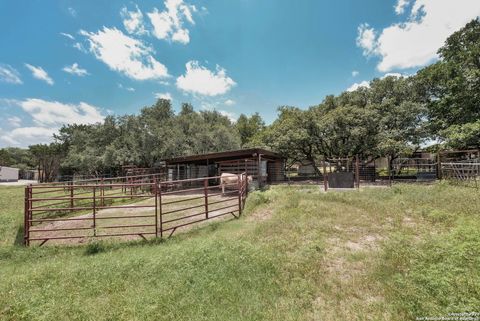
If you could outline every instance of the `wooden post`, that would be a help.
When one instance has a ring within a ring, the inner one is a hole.
[[[209,218],[208,201],[208,179],[204,179],[204,202],[206,218],[207,219]]]

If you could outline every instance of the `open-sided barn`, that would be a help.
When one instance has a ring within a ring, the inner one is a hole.
[[[268,150],[256,148],[246,149],[187,156],[168,159],[164,160],[167,168],[168,180],[196,178],[215,176],[225,173],[239,174],[244,172],[252,176],[253,180],[261,185],[267,183],[283,181],[285,177],[284,164],[285,166],[285,158],[278,154]]]

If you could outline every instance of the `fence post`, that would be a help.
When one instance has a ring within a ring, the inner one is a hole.
[[[31,244],[30,243],[30,227],[32,224],[32,222],[31,222],[33,214],[32,213],[32,188],[33,190],[32,184],[29,184],[28,189],[28,209],[27,232],[27,238],[28,240],[27,245]]]
[[[443,176],[441,163],[441,153],[439,150],[437,153],[437,179],[442,179]]]
[[[239,217],[242,213],[242,181],[243,174],[238,174],[237,180],[238,190],[238,203]]]
[[[93,233],[95,237],[96,235],[96,187],[93,187]]]
[[[31,188],[29,184],[28,186],[25,187],[24,214],[24,245],[27,246],[29,245],[29,217],[30,219],[29,211],[30,213],[29,204],[29,196],[30,194],[29,189]]]
[[[101,206],[105,206],[104,199],[104,179],[105,178],[101,177],[101,188],[100,192],[101,202]]]
[[[206,219],[210,218],[209,217],[208,200],[208,179],[204,179],[204,201],[205,207]]]
[[[159,182],[159,185],[157,190],[158,192],[159,210],[159,214],[160,232],[160,238],[163,239],[163,227],[162,208],[162,182]]]
[[[323,174],[324,188],[325,193],[328,189],[328,176],[326,166],[325,160],[323,160]]]
[[[391,156],[387,156],[387,168],[389,180],[389,185],[391,188],[392,184],[392,178],[391,163],[390,158],[391,160]]]
[[[73,212],[74,204],[74,198],[73,200],[74,195],[73,182],[72,180],[69,184],[70,186],[70,208],[71,208],[70,212]]]
[[[157,197],[158,191],[157,180],[155,176],[153,178],[154,187],[153,189],[155,201],[155,238],[158,238],[158,201]]]
[[[355,163],[355,175],[356,177],[357,189],[361,188],[360,187],[360,180],[359,161],[359,157],[357,153]]]

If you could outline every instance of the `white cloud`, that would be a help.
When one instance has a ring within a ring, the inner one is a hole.
[[[378,70],[384,72],[396,69],[403,69],[423,66],[439,58],[436,51],[441,47],[448,36],[461,28],[469,21],[480,15],[480,1],[474,0],[440,1],[436,0],[413,0],[407,20],[403,22],[394,24],[378,32],[366,24],[359,25],[358,32],[357,45],[362,48],[365,56],[377,56],[381,58],[377,66]],[[402,1],[403,9],[406,8]]]
[[[400,15],[404,13],[406,6],[408,6],[409,2],[409,0],[397,0],[397,3],[394,8],[397,15]]]
[[[385,74],[380,78],[383,79],[387,77],[390,77],[391,76],[399,78],[404,77],[404,75],[400,73],[387,73]]]
[[[141,41],[127,36],[119,30],[115,28],[111,28],[103,27],[103,30],[99,30],[97,33],[81,30],[80,34],[88,38],[89,46],[90,51],[100,60],[107,64],[111,69],[122,73],[135,80],[142,80],[163,78],[168,77],[167,67],[155,59],[152,55],[154,52],[153,48],[146,45]]]
[[[359,83],[355,83],[348,88],[347,87],[346,91],[351,92],[356,90],[360,88],[360,87],[369,88],[370,86],[369,82],[367,81],[363,81]]]
[[[10,125],[14,127],[20,127],[21,123],[21,119],[20,118],[16,116],[12,116],[7,119]]]
[[[140,35],[148,34],[148,32],[145,28],[143,19],[143,15],[137,5],[136,10],[132,11],[128,11],[127,7],[123,7],[120,12],[121,16],[123,19],[123,24],[125,29],[129,34],[133,34]]]
[[[47,143],[51,141],[53,133],[57,132],[60,127],[65,124],[91,124],[103,121],[104,117],[99,108],[83,102],[76,104],[68,104],[55,101],[46,101],[41,99],[31,98],[23,100],[4,100],[4,102],[12,106],[18,106],[30,116],[34,124],[33,126],[25,127],[19,127],[20,123],[20,119],[16,116],[12,117],[15,123],[10,125],[17,127],[8,132],[3,131],[0,135],[0,140],[10,145],[27,146],[31,144],[42,143]]]
[[[226,70],[217,65],[216,70],[214,72],[198,64],[198,61],[189,61],[186,65],[186,74],[177,78],[176,83],[178,88],[186,92],[209,96],[214,96],[228,92],[232,87],[236,85],[235,81],[226,75]]]
[[[222,110],[217,111],[222,115],[228,117],[231,122],[235,122],[237,119],[238,118],[235,113],[230,112]]]
[[[73,47],[84,53],[88,53],[88,52],[82,44],[78,42],[77,42],[73,44]]]
[[[201,101],[200,109],[211,111],[216,111],[222,115],[228,117],[231,122],[235,122],[238,117],[235,113],[223,110],[220,110],[217,108],[221,103],[217,101]]]
[[[376,38],[374,29],[369,26],[368,24],[364,23],[365,24],[361,24],[358,28],[358,35],[356,41],[357,46],[363,48],[363,53],[366,57],[374,53],[375,51],[376,44],[375,39]]]
[[[166,9],[165,11],[159,12],[157,8],[154,8],[153,11],[147,14],[153,26],[153,35],[159,39],[169,40],[186,44],[190,42],[189,30],[184,27],[184,19],[192,25],[195,24],[193,17],[193,13],[197,11],[195,6],[184,3],[183,0],[167,0],[164,2]]]
[[[39,66],[37,67],[34,66],[26,63],[25,65],[32,73],[33,77],[44,81],[48,83],[47,84],[51,85],[55,84],[53,80],[43,68]]]
[[[21,84],[23,83],[21,79],[20,80],[20,75],[18,71],[9,65],[4,64],[0,64],[0,81],[13,84]]]
[[[70,66],[65,66],[62,70],[68,73],[82,77],[89,74],[86,69],[83,69],[79,67],[77,63],[74,63]]]
[[[355,77],[359,75],[359,72],[355,70],[353,70],[351,74],[352,74],[352,77]]]
[[[231,106],[235,104],[235,101],[230,99],[226,99],[228,100],[225,100],[224,104],[228,106]]]
[[[65,33],[61,32],[60,35],[61,35],[72,40],[75,40],[74,36],[68,33]]]
[[[155,93],[155,98],[160,99],[173,100],[172,97],[172,95],[168,92],[164,93]]]
[[[29,145],[43,143],[47,143],[52,141],[53,135],[58,129],[54,129],[45,127],[20,127],[12,130],[7,133],[3,133],[0,137],[0,141],[3,141],[8,146],[23,146],[25,147]]]
[[[131,92],[135,92],[135,89],[132,87],[126,87],[119,83],[118,86],[119,88],[124,89]]]
[[[42,126],[56,126],[58,127],[64,124],[70,124],[74,123],[79,124],[92,124],[97,122],[101,122],[104,118],[98,108],[83,102],[76,104],[67,104],[55,101],[46,101],[41,99],[29,98],[28,99],[17,101],[17,105],[30,115],[35,123]]]
[[[72,17],[76,17],[77,15],[77,13],[75,9],[71,7],[70,8],[69,6],[68,11]]]

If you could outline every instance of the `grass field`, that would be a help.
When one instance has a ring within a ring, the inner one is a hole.
[[[425,316],[444,316],[452,312],[478,311],[480,303],[480,194],[478,190],[440,183],[432,186],[397,185],[392,188],[367,188],[360,191],[323,193],[315,186],[296,187],[276,186],[266,191],[250,193],[245,213],[240,219],[215,223],[177,235],[166,241],[143,241],[123,243],[96,243],[78,246],[20,247],[17,234],[21,235],[23,189],[16,187],[0,188],[0,320],[410,320]]]

